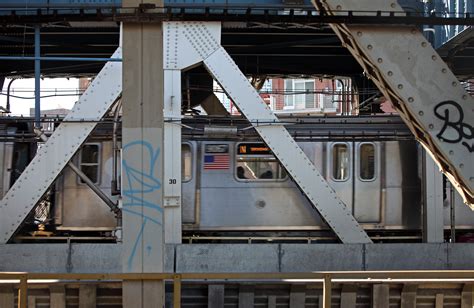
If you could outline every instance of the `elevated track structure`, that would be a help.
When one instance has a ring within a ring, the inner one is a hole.
[[[285,125],[265,103],[247,77],[251,71],[259,73],[260,57],[272,57],[264,48],[286,48],[274,41],[244,55],[235,62],[231,55],[241,56],[242,46],[230,46],[230,52],[225,47],[223,28],[228,28],[231,37],[237,29],[255,25],[261,34],[273,28],[278,30],[292,28],[291,35],[308,34],[308,29],[330,36],[322,41],[333,44],[334,34],[343,42],[335,48],[343,58],[349,55],[339,47],[346,48],[358,64],[347,70],[348,74],[364,73],[393,104],[408,127],[471,208],[474,203],[474,100],[425,38],[417,25],[424,23],[460,23],[471,26],[474,20],[469,14],[441,19],[436,16],[406,12],[396,1],[326,0],[292,6],[260,7],[243,9],[229,5],[219,7],[178,5],[158,2],[146,3],[130,0],[122,3],[112,2],[98,10],[90,6],[71,7],[62,4],[45,8],[40,4],[36,5],[34,18],[14,2],[2,7],[0,21],[6,24],[36,24],[35,35],[39,35],[39,24],[62,20],[72,25],[83,20],[102,22],[123,22],[123,43],[112,56],[116,61],[107,62],[70,113],[48,139],[38,132],[45,142],[31,162],[0,202],[0,244],[6,244],[17,231],[98,123],[120,97],[123,101],[122,152],[122,187],[120,220],[123,224],[123,243],[120,247],[123,272],[137,273],[136,279],[124,282],[124,306],[135,304],[142,306],[164,303],[164,282],[156,277],[149,282],[144,273],[165,272],[168,260],[166,244],[180,245],[182,193],[181,186],[181,162],[175,158],[181,156],[182,74],[202,66],[212,78],[205,79],[207,83],[218,82],[320,215],[340,240],[344,250],[353,245],[369,248],[372,241],[348,208],[296,142]],[[310,61],[311,56],[297,39],[289,44],[298,51],[288,56],[301,55],[300,62],[284,66],[282,71],[293,72],[309,63],[308,75],[329,73],[330,67],[317,71],[318,61]],[[436,205],[427,209],[436,239],[440,242],[440,201],[435,192],[425,198],[436,201]],[[25,69],[19,74],[10,67],[3,72],[4,76],[29,75]],[[21,302],[24,306],[26,275],[21,277]],[[330,307],[330,289],[326,288],[324,307]],[[57,74],[67,74],[68,67],[53,71]],[[41,61],[38,45],[33,60]],[[323,277],[326,286],[331,283],[329,274]],[[254,59],[256,66],[246,66],[248,59]],[[18,37],[7,36],[6,40],[18,42]],[[81,73],[90,74],[99,65]],[[37,68],[35,76],[39,81],[39,72]],[[434,266],[445,268],[445,263]],[[22,38],[26,42],[26,30]],[[178,281],[183,277],[173,276]]]

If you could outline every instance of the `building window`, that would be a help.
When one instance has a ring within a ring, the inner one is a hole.
[[[315,93],[314,95],[315,88],[315,84],[314,80],[294,79],[285,79],[285,108],[290,109],[310,109],[316,107],[315,100]]]
[[[285,91],[284,102],[284,107],[287,108],[294,108],[294,97],[292,93],[293,91],[293,80],[289,79],[285,79],[285,86],[284,93]]]
[[[95,184],[99,184],[99,175],[100,167],[99,169],[100,159],[100,146],[97,144],[85,144],[82,148],[80,154],[80,170]],[[86,183],[81,179],[79,178],[80,183]]]
[[[237,179],[242,180],[262,181],[275,180],[284,180],[287,176],[286,170],[282,167],[269,148],[263,144],[255,143],[240,143],[237,148],[237,153],[235,175]]]
[[[187,182],[191,180],[192,176],[192,157],[191,146],[188,144],[182,144],[181,150],[182,152],[182,182]]]
[[[344,181],[348,179],[349,175],[349,150],[347,144],[335,144],[332,149],[332,175],[334,180],[339,181]]]
[[[367,181],[374,180],[375,178],[375,146],[372,144],[362,144],[359,149],[360,159],[360,178]]]

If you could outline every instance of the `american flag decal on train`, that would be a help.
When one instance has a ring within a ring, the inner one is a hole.
[[[217,154],[205,154],[204,159],[204,170],[222,170],[229,169],[230,165],[229,153],[224,153],[220,154],[216,153]]]

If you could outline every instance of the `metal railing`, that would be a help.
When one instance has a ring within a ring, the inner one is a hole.
[[[244,281],[249,280],[256,281],[304,281],[323,284],[323,308],[331,308],[331,294],[333,282],[358,282],[373,283],[383,281],[389,283],[398,283],[406,281],[439,282],[474,282],[474,270],[445,270],[441,271],[419,270],[412,271],[361,271],[327,272],[293,273],[112,273],[108,274],[92,273],[37,273],[15,272],[0,272],[0,280],[12,280],[14,284],[19,284],[18,293],[18,308],[27,308],[28,284],[36,280],[58,280],[58,282],[77,281],[81,280],[102,282],[139,280],[146,281],[173,281],[173,307],[181,308],[181,285],[183,280],[202,281],[216,280],[231,281]]]

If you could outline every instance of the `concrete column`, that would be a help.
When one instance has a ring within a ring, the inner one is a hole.
[[[36,308],[36,297],[34,296],[28,296],[28,300],[27,307],[30,308]]]
[[[357,293],[357,287],[359,287],[355,284],[345,284],[342,286],[341,295],[341,300],[340,307],[343,308],[354,308],[356,307]]]
[[[389,285],[385,284],[374,284],[373,286],[372,307],[375,308],[380,308],[389,307]]]
[[[465,284],[462,291],[461,296],[461,308],[472,308],[474,303],[473,296],[474,298],[474,292],[473,285],[471,284]]]
[[[444,306],[444,294],[440,293],[438,293],[437,295],[436,293],[435,300],[435,308],[443,308]]]
[[[211,308],[219,308],[224,307],[225,292],[225,288],[224,285],[209,285],[208,288],[208,307]]]
[[[425,150],[423,153],[423,188],[424,192],[423,213],[423,241],[429,243],[441,243],[444,241],[443,200],[443,192],[442,175],[437,165]]]
[[[163,176],[163,61],[162,23],[143,24],[137,23],[123,23],[123,124],[122,133],[123,139],[122,180],[123,230],[123,244],[122,259],[124,272],[163,272],[164,265],[163,196],[162,192]],[[123,285],[123,307],[164,307],[164,283],[159,281],[125,281]],[[160,7],[163,3],[158,0],[123,0],[123,7],[137,7],[142,3],[153,3]]]
[[[97,287],[95,284],[83,284],[85,285],[80,285],[79,290],[79,308],[81,308],[96,307],[96,303]]]
[[[290,291],[290,308],[303,308],[305,307],[306,289],[306,285],[292,285]]]
[[[276,308],[276,296],[274,295],[270,295],[272,296],[268,296],[268,308]]]
[[[252,285],[241,285],[239,288],[239,298],[238,307],[241,308],[250,308],[254,307],[254,296],[255,298],[254,291],[254,286]]]
[[[401,297],[401,308],[416,308],[417,290],[418,286],[417,285],[409,284],[405,284],[402,290]]]
[[[13,308],[14,306],[14,296],[15,298],[13,285],[1,285],[0,288],[0,307],[5,308]]]
[[[66,306],[66,293],[65,286],[63,285],[51,285],[50,288],[50,308],[65,308]]]

